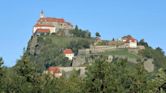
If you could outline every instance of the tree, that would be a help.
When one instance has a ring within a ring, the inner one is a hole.
[[[96,32],[95,36],[96,34],[96,37],[101,37],[100,33],[98,32]]]
[[[159,47],[158,46],[155,50],[159,52],[160,54],[164,55],[164,51]]]
[[[91,33],[87,30],[85,30],[79,29],[77,25],[76,25],[74,29],[69,32],[75,37],[89,38],[91,37]]]
[[[79,29],[77,25],[75,27],[75,31],[78,31]]]
[[[131,68],[126,59],[114,59],[112,63],[108,63],[106,60],[106,58],[99,58],[101,59],[97,59],[96,62],[87,68],[88,72],[86,74],[87,77],[85,78],[86,86],[85,84],[86,93],[123,93],[147,93],[146,91],[148,90],[146,89],[147,83],[147,73],[144,69],[142,64],[138,64]]]
[[[2,58],[0,56],[0,78],[2,76],[3,72],[3,63],[4,63]]]
[[[149,82],[148,86],[149,90],[148,93],[166,93],[166,70],[165,70],[162,68],[160,68],[156,74],[155,74],[153,79],[149,80],[149,81],[148,84]]]
[[[91,38],[91,31],[90,33],[87,29],[86,37],[89,38]]]
[[[114,37],[112,40],[113,41],[115,41]]]
[[[14,79],[13,77],[14,81],[13,83],[16,83],[18,84],[17,86],[17,90],[15,92],[19,93],[23,92],[25,93],[29,93],[33,91],[40,91],[40,88],[39,90],[38,85],[40,81],[39,74],[37,72],[35,64],[32,62],[30,62],[29,57],[25,54],[17,63],[15,67],[14,65],[14,72],[16,73]],[[12,85],[14,86],[10,86],[13,87],[16,85],[14,84]]]
[[[137,43],[140,45],[142,45],[146,47],[149,47],[148,43],[144,41],[146,40],[142,39]]]
[[[101,93],[105,92],[105,90],[107,87],[107,80],[105,80],[106,78],[105,79],[107,72],[106,74],[106,70],[109,70],[109,66],[107,62],[105,62],[105,58],[101,58],[101,59],[96,60],[96,62],[92,64],[92,65],[87,68],[88,72],[86,74],[87,77],[85,78],[86,86],[85,84],[86,93]]]
[[[139,53],[142,57],[149,58],[153,59],[154,60],[153,63],[155,64],[156,70],[161,68],[165,68],[166,64],[165,61],[166,63],[166,58],[164,54],[164,53],[161,48],[158,48],[154,49],[150,47],[146,47],[145,50],[141,50]]]
[[[84,92],[83,88],[84,82],[82,78],[80,76],[79,78],[79,73],[81,72],[74,70],[71,72],[70,71],[70,76],[67,78],[64,77],[57,80],[57,84],[60,84],[56,87],[58,91],[58,93],[84,93],[83,90]]]
[[[3,60],[0,56],[0,92],[2,92],[3,80],[4,69],[3,68]]]
[[[31,63],[28,57],[29,56],[24,55],[21,60],[19,60],[15,67],[15,71],[16,70],[18,75],[25,77],[27,80],[27,81],[31,81],[31,77],[34,77],[31,75],[34,75],[36,71],[35,68],[34,64],[33,63],[32,61]]]

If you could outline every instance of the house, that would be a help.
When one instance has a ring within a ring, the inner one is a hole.
[[[62,72],[61,72],[59,67],[55,67],[51,66],[53,67],[49,67],[45,73],[49,73],[55,77],[58,78],[62,77]]]
[[[73,60],[74,54],[72,50],[70,49],[66,49],[63,51],[65,56],[66,57],[70,60]]]
[[[133,38],[132,37],[131,35],[126,35],[128,36],[123,36],[121,39],[121,41],[126,42],[129,38]]]
[[[96,37],[95,40],[94,45],[103,45],[103,42],[101,38],[100,37]]]
[[[45,17],[44,13],[45,12],[41,11],[39,20],[37,21],[33,28],[33,34],[38,33],[48,33],[53,34],[51,33],[56,33],[61,30],[68,31],[73,29],[73,25],[71,23],[67,22],[62,18],[57,18],[49,17]],[[43,29],[43,31],[38,31],[39,28],[40,30]],[[49,28],[49,32],[48,30]]]
[[[126,47],[127,48],[137,48],[137,40],[131,36],[130,35],[122,37],[122,42],[124,42],[124,44]]]
[[[116,48],[118,44],[117,41],[111,41],[107,43],[107,45],[112,47]]]
[[[129,38],[126,42],[127,43],[129,48],[137,48],[137,40],[133,38]]]
[[[101,38],[100,37],[96,37],[95,41],[98,42],[102,42]]]

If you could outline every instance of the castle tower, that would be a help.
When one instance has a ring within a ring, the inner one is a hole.
[[[45,16],[43,10],[42,10],[40,14],[40,18],[44,18]]]

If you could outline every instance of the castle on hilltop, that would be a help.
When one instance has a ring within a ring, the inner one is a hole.
[[[68,31],[73,29],[73,25],[70,23],[66,21],[62,18],[57,18],[47,17],[45,16],[43,11],[41,11],[39,20],[37,21],[33,28],[33,34],[38,34],[36,35],[45,34],[49,34],[56,33],[56,34],[60,32],[58,31],[62,31],[60,33],[61,35],[63,31],[63,34],[67,34],[70,32]]]

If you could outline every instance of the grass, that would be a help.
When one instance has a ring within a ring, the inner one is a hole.
[[[127,49],[119,49],[110,51],[108,51],[100,54],[107,55],[120,56],[126,57],[129,58],[136,58],[136,59],[141,57],[135,53],[127,51],[129,50]]]
[[[56,47],[62,47],[62,48],[66,47],[70,45],[72,41],[80,42],[81,41],[88,41],[93,42],[93,40],[89,38],[85,38],[73,37],[67,37],[53,36],[42,36],[41,38],[43,39],[39,41],[41,42],[45,42],[43,43],[48,44],[56,45]]]

